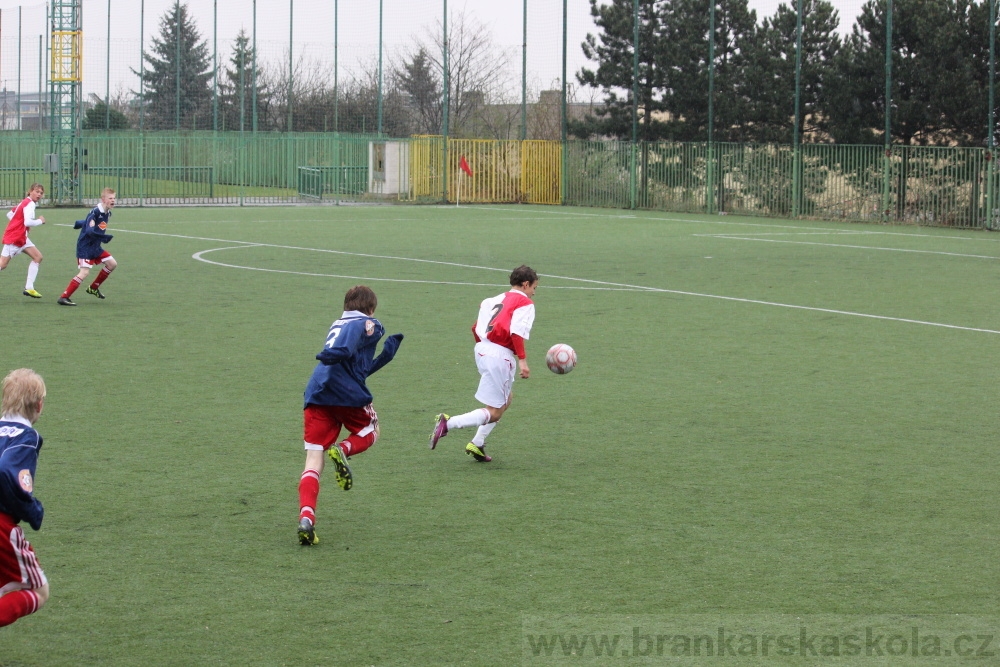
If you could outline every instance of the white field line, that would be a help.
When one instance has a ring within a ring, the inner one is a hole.
[[[633,219],[668,222],[675,222],[752,227],[774,227],[785,229],[850,233],[862,235],[870,234],[875,235],[896,236],[988,242],[1000,242],[1000,236],[954,236],[896,231],[862,230],[847,230],[840,228],[826,228],[775,223],[757,223],[715,219],[690,219],[674,217],[580,213],[571,211],[536,209],[532,209],[530,213],[545,213],[552,215],[562,215],[586,217],[600,217],[616,219]],[[528,211],[518,211],[518,209],[486,207],[479,206],[480,210],[499,210],[515,213],[519,212],[528,213]]]
[[[827,243],[808,241],[796,241],[792,240],[718,234],[708,235],[713,238],[748,241],[819,246],[837,248],[859,249],[863,250],[925,254],[982,259],[991,259],[996,260],[1000,258],[996,256],[959,253],[943,251],[913,249],[858,245]]]
[[[606,289],[613,288],[713,299],[739,303],[767,306],[910,324],[948,329],[1000,335],[1000,330],[996,330],[873,314],[728,296],[620,283],[546,274],[538,274],[543,277],[586,283]],[[414,262],[507,273],[509,269],[423,259],[292,246],[152,232],[116,228],[116,232],[122,232],[146,235],[235,244],[232,248],[264,247],[336,254],[341,255]],[[195,260],[227,267],[311,276],[326,277],[328,275],[220,264],[198,257],[202,254],[227,248],[215,248],[201,251],[192,256]],[[440,284],[485,286],[489,284],[471,283],[450,283],[430,281],[412,281],[400,279],[372,278],[353,276],[335,276],[343,278],[401,282],[422,282]]]

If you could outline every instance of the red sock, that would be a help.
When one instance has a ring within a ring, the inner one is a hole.
[[[99,288],[101,284],[105,281],[110,274],[110,271],[105,267],[103,267],[99,274],[90,286],[91,289],[95,289]]]
[[[35,612],[39,607],[37,594],[33,591],[29,590],[19,590],[7,594],[0,597],[0,627],[12,624],[18,619]]]
[[[346,439],[341,443],[341,447],[347,456],[355,456],[365,451],[375,443],[377,437],[375,432],[371,431],[368,435],[364,436],[353,434]]]
[[[61,298],[69,298],[77,289],[82,283],[82,280],[78,277],[74,277],[70,282],[66,289],[61,296]]]
[[[309,518],[315,525],[315,509],[320,488],[319,479],[319,472],[308,468],[302,475],[300,479],[299,489],[300,507],[300,518]]]

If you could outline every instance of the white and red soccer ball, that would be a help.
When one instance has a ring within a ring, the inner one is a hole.
[[[566,374],[572,371],[577,362],[577,356],[573,348],[565,344],[556,344],[549,349],[546,355],[546,364],[551,371],[557,374]]]

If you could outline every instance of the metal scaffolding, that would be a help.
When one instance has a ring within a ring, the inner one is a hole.
[[[55,203],[76,203],[80,201],[82,101],[82,0],[52,0],[50,15],[51,56],[50,65],[50,126],[51,130],[50,153],[45,166],[52,179],[48,198]]]

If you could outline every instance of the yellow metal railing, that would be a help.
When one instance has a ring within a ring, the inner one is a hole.
[[[51,39],[51,80],[61,82],[82,82],[82,31],[53,31]]]
[[[561,204],[561,180],[562,148],[559,141],[509,141],[466,139],[450,139],[448,143],[447,200],[474,203],[508,203]],[[443,195],[442,136],[421,136],[412,138],[410,146],[410,173],[411,195],[414,199],[441,199]],[[471,177],[459,167],[463,156],[472,172]]]

